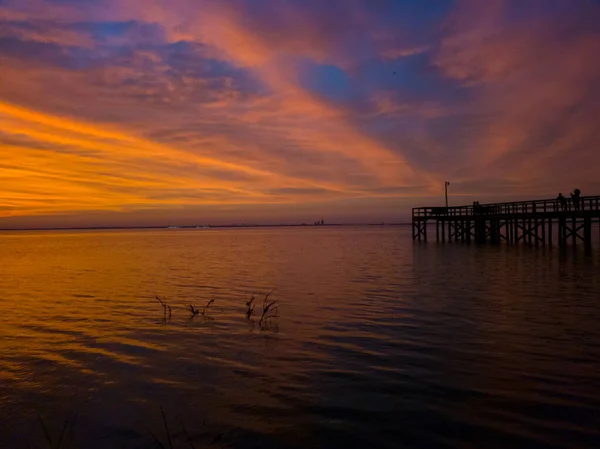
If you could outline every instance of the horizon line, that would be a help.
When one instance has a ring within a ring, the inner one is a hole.
[[[0,228],[0,232],[38,231],[57,231],[80,230],[133,230],[156,229],[169,229],[173,230],[180,229],[211,229],[234,228],[252,228],[285,227],[311,227],[315,228],[326,227],[378,226],[407,226],[412,224],[408,222],[396,222],[392,223],[382,222],[377,223],[341,223],[321,224],[317,225],[313,224],[243,224],[217,225],[192,225],[140,226],[99,226],[67,227],[48,227],[26,228]]]

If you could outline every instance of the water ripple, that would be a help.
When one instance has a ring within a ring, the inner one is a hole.
[[[2,235],[0,301],[4,317],[0,327],[0,415],[9,417],[0,426],[0,446],[18,448],[41,443],[25,438],[37,424],[36,412],[43,414],[55,430],[74,407],[81,412],[76,431],[83,448],[144,447],[153,444],[145,428],[162,428],[159,405],[171,422],[185,424],[200,446],[218,436],[223,445],[241,448],[262,447],[385,448],[400,447],[577,448],[600,447],[600,383],[600,306],[599,253],[590,258],[518,248],[479,248],[460,245],[414,245],[403,227],[334,229],[101,232]],[[264,294],[274,288],[281,314],[270,327],[260,329],[257,315]],[[205,316],[192,317],[186,308],[190,303],[202,309],[210,297],[216,299]],[[255,316],[246,320],[245,302],[252,293],[256,298]],[[154,295],[161,295],[172,307],[172,317],[165,317]]]

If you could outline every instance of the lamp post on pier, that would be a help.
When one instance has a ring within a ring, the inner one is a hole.
[[[445,181],[445,204],[447,209],[448,207],[448,187],[450,184],[450,182],[449,181]]]

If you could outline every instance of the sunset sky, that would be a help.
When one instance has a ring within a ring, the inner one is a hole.
[[[600,194],[600,0],[9,0],[0,0],[0,227],[18,227],[312,222],[322,218],[330,222],[371,222],[404,220],[413,206],[443,204],[444,180],[449,180],[452,204],[551,197],[580,187],[583,195]]]

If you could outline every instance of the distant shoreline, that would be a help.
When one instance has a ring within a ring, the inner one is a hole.
[[[90,227],[59,227],[37,228],[0,228],[0,232],[15,232],[38,231],[73,231],[96,230],[188,230],[215,229],[259,228],[287,228],[291,227],[310,228],[337,227],[358,227],[377,226],[381,227],[394,226],[408,226],[412,223],[361,223],[343,224],[325,224],[321,225],[305,224],[286,224],[270,225],[266,224],[232,225],[209,225],[179,226],[175,225],[171,226],[138,226]]]

